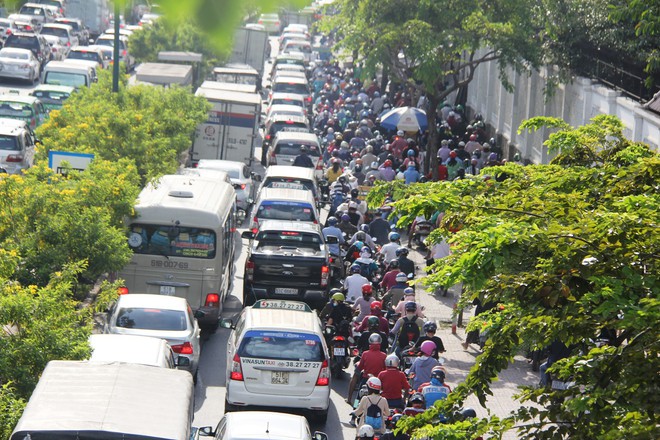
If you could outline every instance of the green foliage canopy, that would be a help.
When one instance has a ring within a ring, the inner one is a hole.
[[[495,436],[515,427],[523,439],[659,438],[658,410],[660,403],[657,375],[660,370],[660,287],[658,283],[660,200],[660,157],[646,146],[625,139],[621,122],[612,116],[597,116],[587,126],[574,128],[557,119],[537,118],[524,122],[522,129],[534,129],[547,125],[559,128],[545,144],[558,155],[550,165],[521,166],[514,164],[484,169],[481,175],[454,182],[442,182],[405,186],[398,183],[376,187],[369,196],[370,204],[379,205],[387,192],[394,194],[401,223],[408,223],[418,214],[430,215],[438,210],[444,213],[441,227],[430,235],[433,242],[445,236],[452,245],[452,254],[434,265],[424,283],[431,286],[463,283],[465,290],[461,300],[464,305],[477,298],[483,303],[499,303],[503,306],[477,322],[481,325],[496,322],[497,326],[463,384],[458,385],[448,399],[435,409],[405,423],[409,429],[417,428],[416,437],[468,439],[487,432]],[[574,348],[572,356],[558,363],[550,370],[554,377],[576,383],[567,390],[523,389],[520,394],[521,409],[504,419],[493,417],[468,423],[452,419],[447,426],[432,423],[437,414],[454,414],[468,395],[475,394],[483,405],[491,392],[491,384],[524,342],[540,349],[556,339]],[[616,331],[616,338],[610,346],[598,347],[594,341],[604,329]],[[443,436],[448,429],[453,437]]]

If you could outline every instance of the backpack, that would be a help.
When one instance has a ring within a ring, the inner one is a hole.
[[[407,319],[409,318],[404,316],[402,325],[400,330],[398,339],[400,347],[404,347],[410,343],[410,342],[415,341],[420,337],[420,331],[419,327],[417,323],[417,316],[411,320]]]
[[[372,401],[368,398],[370,405],[366,408],[365,419],[364,424],[370,425],[375,430],[382,429],[382,411],[380,407],[376,404],[372,403]],[[381,400],[379,399],[377,403]]]

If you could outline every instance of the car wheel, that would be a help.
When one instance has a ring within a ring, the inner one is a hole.
[[[226,398],[225,400],[225,413],[239,411],[240,408],[238,406],[230,404],[227,400]]]
[[[314,412],[312,416],[314,422],[321,424],[325,424],[327,422],[328,414],[328,410],[326,410],[322,411]]]
[[[256,301],[255,295],[249,290],[245,289],[245,287],[244,286],[243,293],[243,307],[248,307],[253,305]]]

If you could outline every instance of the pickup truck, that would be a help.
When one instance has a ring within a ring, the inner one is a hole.
[[[302,301],[313,307],[322,308],[327,301],[331,278],[327,245],[330,241],[324,240],[319,225],[299,222],[268,220],[260,223],[259,229],[256,233],[249,230],[242,233],[242,238],[250,239],[246,260],[244,277],[243,306],[249,306],[261,299],[282,299]]]

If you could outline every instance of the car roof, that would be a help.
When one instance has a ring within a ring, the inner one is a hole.
[[[19,32],[14,32],[11,34],[7,36],[7,38],[11,37],[13,34],[13,36],[22,37],[34,37],[36,38],[37,36],[38,35],[33,32],[26,32],[23,31]],[[29,23],[27,24],[31,24],[33,23]]]
[[[271,165],[267,167],[265,176],[264,177],[264,181],[269,177],[277,177],[300,178],[306,179],[315,180],[314,170],[310,168],[293,166],[283,165]]]
[[[271,121],[274,122],[288,121],[306,123],[304,124],[308,125],[308,120],[304,116],[298,115],[283,114],[275,114],[271,116]]]
[[[267,109],[268,113],[276,113],[279,111],[287,111],[304,112],[303,108],[302,107],[290,104],[273,104]]]
[[[71,31],[73,29],[70,25],[61,23],[47,23],[42,26],[42,30],[44,28],[52,28],[63,29]]]
[[[14,136],[19,134],[23,130],[29,130],[29,128],[26,121],[14,119],[6,118],[0,118],[0,135],[9,135]]]
[[[186,299],[178,297],[153,294],[129,294],[131,293],[119,296],[117,304],[123,307],[145,307],[160,308],[170,310],[187,310],[188,305]]]
[[[283,92],[274,92],[271,98],[271,101],[275,99],[282,99],[291,100],[304,101],[304,97],[302,95]]]
[[[307,85],[308,83],[307,79],[296,76],[293,76],[287,75],[284,71],[283,74],[278,76],[274,79],[273,84],[280,83],[287,83],[302,84]]]
[[[273,412],[257,411],[247,411],[245,412],[236,412],[228,413],[224,416],[227,423],[227,432],[230,438],[236,440],[251,440],[256,438],[293,439],[297,440],[304,439],[307,435],[306,419],[302,416],[291,414]]]
[[[291,53],[285,53],[281,54],[277,54],[276,61],[279,60],[291,59],[295,60],[304,61],[304,56],[303,54]]]
[[[294,331],[300,331],[313,333],[319,335],[321,332],[319,319],[315,312],[278,309],[248,307],[246,313],[246,320],[245,331],[258,329],[265,330],[280,330],[284,329]]]
[[[42,90],[47,91],[54,91],[61,92],[72,93],[75,91],[75,87],[62,85],[50,84],[40,84],[34,88],[33,91],[38,91]]]
[[[35,97],[27,95],[5,94],[0,94],[0,101],[17,102],[28,104],[33,104],[39,100]]]
[[[321,230],[320,225],[306,222],[302,222],[281,220],[262,220],[259,225],[259,232],[268,231],[294,231],[314,233],[321,234]]]
[[[79,52],[94,52],[101,53],[102,51],[100,47],[101,46],[78,46],[73,48],[72,49],[71,47],[70,52],[74,51]],[[106,47],[108,46],[103,46]]]
[[[296,141],[313,142],[317,144],[319,143],[318,137],[313,133],[295,132],[281,131],[277,133],[277,141],[287,141],[289,140]]]
[[[92,351],[90,361],[98,363],[121,362],[152,365],[154,360],[158,359],[160,353],[167,344],[165,340],[159,338],[139,335],[109,334],[94,334],[89,336],[89,341]]]
[[[305,190],[282,188],[262,188],[260,191],[260,201],[272,200],[276,201],[280,200],[297,201],[311,203],[314,207],[314,199],[312,193],[309,191]]]
[[[224,160],[202,159],[198,161],[198,168],[215,169],[222,171],[227,170],[235,170],[242,171],[245,166],[243,162]]]
[[[15,47],[4,47],[0,50],[7,52],[26,53],[32,53],[30,49],[21,48]]]

